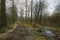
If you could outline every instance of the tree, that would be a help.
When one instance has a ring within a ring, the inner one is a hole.
[[[2,28],[7,26],[6,14],[6,8],[5,1],[7,0],[1,0],[1,23],[0,27]]]
[[[26,6],[25,17],[27,22],[27,14],[28,16],[27,11],[27,6],[28,8],[27,4],[28,6],[27,0],[24,1],[26,1],[26,5],[25,8]]]
[[[49,14],[50,13],[46,12],[42,15],[43,17],[42,16],[43,25],[44,25],[48,24],[49,18]]]
[[[30,3],[27,8],[27,21],[29,24],[30,20]]]
[[[31,25],[32,23],[32,18],[33,14],[32,16],[33,10],[33,0],[31,0]]]
[[[40,17],[39,22],[40,20],[40,25],[42,23],[42,19],[43,11],[45,7],[45,1],[40,0],[39,3],[39,8],[38,13]]]
[[[52,14],[50,19],[51,23],[52,23],[58,26],[59,28],[60,24],[60,5],[59,3],[56,7],[56,9],[55,9],[53,14]]]
[[[38,7],[38,3],[37,1],[34,7],[34,21],[35,19],[34,24],[37,23],[37,17]]]
[[[21,23],[23,21],[24,9],[22,8],[20,8],[20,17]]]
[[[39,0],[39,2],[37,1],[34,7],[34,11],[35,17],[35,23],[43,24],[42,23],[42,19],[43,11],[45,8],[45,1]]]
[[[17,22],[17,9],[14,3],[14,0],[12,0],[12,4],[13,3],[11,8],[11,12],[12,14],[11,15],[13,24],[16,20]]]

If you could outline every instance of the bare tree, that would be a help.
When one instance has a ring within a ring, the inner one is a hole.
[[[23,21],[24,9],[22,8],[20,8],[20,17],[21,23]]]
[[[25,5],[26,9],[25,14],[26,22],[27,20],[27,3],[28,5],[27,0],[25,0],[26,2],[26,7]]]
[[[41,25],[42,19],[42,17],[43,11],[45,7],[45,1],[40,0],[39,3],[39,14],[40,12],[39,16],[40,14],[40,19],[39,20]]]
[[[34,7],[34,11],[33,9],[34,13],[34,26],[35,26],[37,22],[37,18],[38,6],[38,2],[36,0],[36,3]]]
[[[42,17],[43,11],[45,7],[45,1],[39,0],[39,2],[37,1],[34,7],[34,11],[35,17],[35,23],[37,23],[41,24],[42,22]]]
[[[33,0],[31,0],[31,25],[32,23],[32,18],[33,14],[32,16],[33,10]]]

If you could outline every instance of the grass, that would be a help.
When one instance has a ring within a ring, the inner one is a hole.
[[[55,27],[57,26],[52,27],[41,25],[36,24],[37,27],[42,29],[46,29],[53,30],[60,31],[60,27]],[[22,25],[24,25],[26,27],[33,27],[33,25],[26,23],[22,23]]]
[[[21,24],[25,26],[23,27],[32,27],[32,25],[28,23],[23,23]]]
[[[54,26],[55,27],[51,26],[50,28],[50,26],[40,25],[36,24],[36,28],[46,30],[50,30],[54,32],[55,34],[59,34],[60,32],[60,27]],[[33,27],[33,25],[25,23],[23,23],[24,27]]]
[[[37,36],[33,39],[36,40],[46,40],[46,38],[44,36],[40,36],[40,37]]]
[[[16,23],[8,25],[7,26],[7,27],[2,28],[0,31],[0,33],[4,33],[11,29],[14,25]]]
[[[11,24],[6,27],[2,28],[0,31],[0,40],[5,40],[6,36],[7,36],[7,32],[11,29],[17,24],[15,23],[13,24]]]
[[[0,40],[4,40],[4,38],[0,37]]]

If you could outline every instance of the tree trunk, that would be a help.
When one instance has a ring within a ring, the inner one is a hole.
[[[27,11],[27,0],[25,0],[26,2],[26,13],[25,11],[26,15],[25,13],[26,23],[27,21],[27,14],[28,16]]]
[[[6,18],[6,9],[5,0],[1,0],[1,19],[2,23],[1,24],[1,28],[6,27],[7,23]]]
[[[33,8],[32,10],[33,4],[33,0],[31,2],[31,25],[32,23],[32,14]]]

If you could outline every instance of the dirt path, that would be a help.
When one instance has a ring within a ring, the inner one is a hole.
[[[17,24],[15,24],[14,27],[5,33],[0,33],[0,37],[3,38],[5,38],[6,37],[8,33],[13,32],[14,28],[15,30],[17,26]]]
[[[16,29],[13,30],[13,32],[9,32],[5,40],[33,40],[34,32],[34,31],[27,27],[23,27],[17,26]]]

